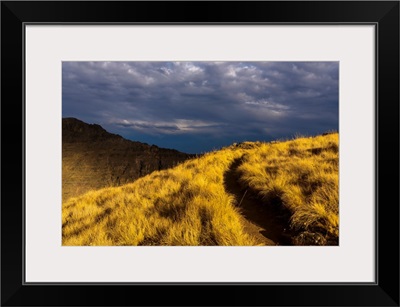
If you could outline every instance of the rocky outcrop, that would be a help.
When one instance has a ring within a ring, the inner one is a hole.
[[[95,124],[88,124],[75,118],[63,118],[62,123],[62,197],[64,201],[72,197],[80,195],[90,190],[98,189],[109,186],[116,186],[131,182],[154,171],[172,167],[192,157],[193,155],[180,152],[176,150],[160,148],[156,146],[128,140],[119,135],[113,134],[108,132],[99,125]]]

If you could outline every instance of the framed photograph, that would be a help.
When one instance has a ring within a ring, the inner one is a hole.
[[[248,2],[62,1],[1,2],[1,125],[2,129],[1,238],[1,304],[5,306],[201,306],[399,306],[399,1],[266,1]]]

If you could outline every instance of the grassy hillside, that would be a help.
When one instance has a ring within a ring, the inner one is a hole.
[[[265,245],[267,241],[260,239],[260,233],[268,233],[269,224],[277,229],[273,224],[277,221],[282,222],[282,229],[290,239],[288,244],[305,245],[337,245],[339,220],[338,215],[338,133],[309,138],[299,138],[290,141],[267,143],[256,142],[236,144],[218,151],[208,153],[199,158],[186,161],[172,169],[154,172],[130,184],[92,191],[63,203],[62,216],[63,245]],[[262,227],[264,231],[250,231],[254,225]],[[283,244],[278,240],[273,240],[271,244]]]

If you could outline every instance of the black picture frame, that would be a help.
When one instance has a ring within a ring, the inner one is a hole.
[[[200,306],[358,306],[399,306],[399,1],[303,1],[209,2],[99,1],[2,1],[1,6],[1,218],[1,305],[8,306]],[[376,26],[376,168],[376,282],[364,284],[341,283],[301,284],[226,283],[148,284],[25,284],[24,279],[24,245],[23,236],[24,214],[24,141],[24,24],[29,23],[130,23],[201,24],[205,23],[244,24],[248,23],[271,24],[372,24]],[[181,14],[182,10],[191,14]]]

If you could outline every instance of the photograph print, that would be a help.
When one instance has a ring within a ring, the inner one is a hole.
[[[339,62],[255,62],[177,61],[173,62],[67,61],[62,63],[62,246],[314,246],[339,245]]]

